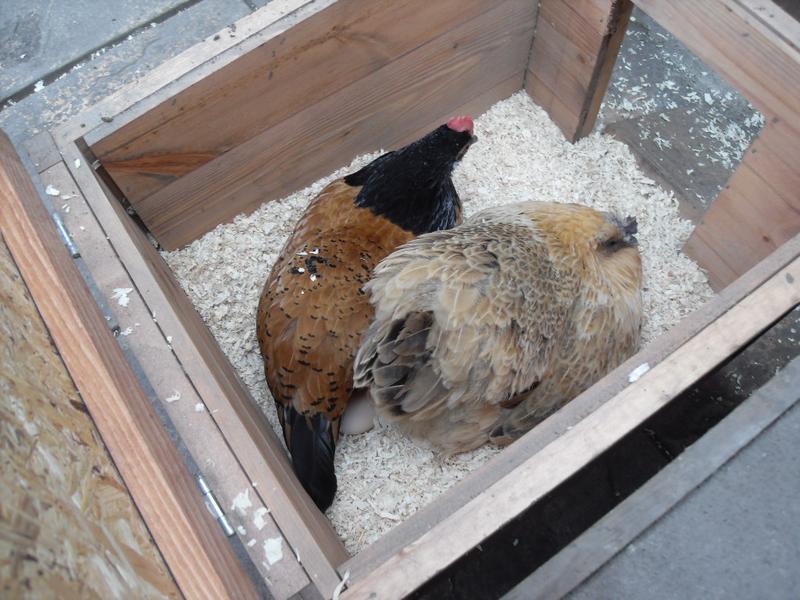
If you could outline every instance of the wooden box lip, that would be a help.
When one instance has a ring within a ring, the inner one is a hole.
[[[303,501],[294,520],[312,536],[312,547],[304,557],[306,570],[317,570],[311,581],[326,595],[348,570],[353,584],[343,597],[368,597],[370,592],[412,591],[474,545],[459,540],[466,515],[481,514],[487,494],[508,494],[498,487],[499,474],[491,479],[495,482],[485,490],[482,477],[490,468],[501,474],[510,471],[509,465],[533,464],[552,443],[578,439],[574,427],[588,417],[598,418],[600,409],[623,394],[630,396],[651,394],[652,403],[638,416],[642,419],[666,398],[656,398],[648,387],[663,362],[697,350],[691,347],[714,333],[715,323],[742,305],[759,316],[750,329],[742,331],[726,350],[729,355],[784,313],[787,306],[797,303],[796,288],[786,288],[789,270],[796,274],[800,240],[796,236],[690,316],[475,473],[370,547],[342,563],[343,554],[313,508]],[[123,89],[51,133],[66,167],[84,195],[97,197],[104,192],[91,173],[74,166],[75,159],[87,160],[87,141],[97,140],[211,71],[222,67],[278,30],[286,30],[308,10],[324,9],[336,0],[280,0],[237,22],[238,37],[215,40],[211,37],[155,70],[133,88]],[[742,66],[721,69],[769,118],[797,123],[800,108],[789,100],[792,86],[800,85],[800,68],[793,69],[794,79],[776,91],[748,70],[741,81],[735,78]],[[751,60],[756,66],[771,57],[775,47],[796,61],[797,52],[784,33],[775,34],[741,8],[748,3],[734,0],[713,0],[708,6],[740,19],[736,22],[759,36],[771,35],[771,51]],[[641,0],[636,3],[715,67],[715,58],[702,55],[706,48],[698,48],[699,41],[680,27],[681,10],[662,0]],[[164,290],[157,291],[158,277],[137,250],[121,249],[137,266],[125,265],[141,293],[152,297],[145,304],[171,310]],[[702,356],[686,381],[663,393],[672,395],[721,361],[725,356]],[[636,382],[628,384],[628,372],[643,362],[649,362],[652,371]],[[173,319],[176,329],[190,332],[184,318],[159,311],[159,319]],[[449,540],[451,547],[433,557],[425,553]],[[513,506],[501,519],[503,523],[525,509]],[[527,490],[528,506],[542,490],[555,485],[552,481],[534,493]],[[119,232],[106,232],[119,244],[124,227],[117,225]],[[423,570],[413,566],[419,556],[427,559]],[[99,220],[121,220],[113,210]],[[173,344],[193,343],[188,332],[185,340],[173,340]],[[599,446],[585,452],[599,454]],[[575,469],[586,463],[577,461]]]

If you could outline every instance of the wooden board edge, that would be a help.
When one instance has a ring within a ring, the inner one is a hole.
[[[796,258],[752,293],[689,340],[669,356],[573,427],[467,503],[450,516],[404,547],[367,575],[356,580],[342,597],[351,600],[409,594],[446,568],[465,553],[522,512],[625,435],[800,302],[800,258]]]
[[[787,45],[781,36],[769,28],[759,27],[756,19],[748,17],[735,0],[705,0],[701,2],[671,2],[667,0],[635,0],[636,5],[685,45],[688,49],[730,83],[768,118],[776,116],[792,124],[797,123],[800,115],[800,64],[794,51],[787,52]]]
[[[74,158],[84,158],[76,141],[61,137],[57,131],[53,136],[70,172],[151,311],[157,313],[159,322],[171,331],[173,349],[226,439],[254,485],[251,490],[270,508],[272,515],[292,549],[301,555],[302,564],[312,581],[326,593],[331,592],[340,580],[335,568],[350,557],[330,523],[313,504],[294,475],[281,443],[274,431],[247,394],[234,371],[189,300],[168,269],[159,269],[151,263],[164,260],[126,217],[120,205],[111,202],[90,170],[73,168]],[[204,350],[200,350],[189,329],[204,332]],[[171,289],[163,290],[161,276],[167,273]],[[231,396],[236,396],[238,411],[231,403]]]
[[[684,245],[683,251],[706,271],[712,289],[717,291],[732,283],[737,277],[766,255],[788,236],[800,232],[800,200],[796,197],[797,171],[800,165],[800,133],[789,124],[779,119],[771,119],[753,141],[726,185],[708,209]],[[734,245],[727,239],[721,239],[725,233],[736,228]],[[758,186],[751,183],[753,178],[760,179]]]
[[[452,107],[488,91],[514,75],[523,73],[535,9],[525,0],[499,0],[462,22],[450,23],[418,46],[264,130],[255,133],[247,140],[174,180],[140,200],[131,200],[134,208],[163,248],[173,250],[184,246],[223,222],[228,222],[237,214],[251,212],[266,201],[283,197],[346,164],[345,156],[355,156],[382,147],[432,119],[447,120]]]
[[[800,386],[800,358],[796,358],[769,382],[750,396],[747,400],[680,455],[680,460],[673,461],[586,531],[510,591],[502,600],[522,600],[535,597],[560,598],[568,594],[593,575],[637,537],[691,493],[800,400],[797,390]]]
[[[52,220],[10,141],[4,134],[0,134],[0,186],[3,190],[3,199],[0,203],[0,230],[64,361],[113,459],[182,593],[191,598],[257,598],[255,589],[218,526],[205,507],[197,487],[159,420],[110,331],[91,294],[59,238]]]
[[[249,494],[252,505],[246,508],[233,508],[236,497],[251,487],[251,482],[179,361],[159,323],[152,316],[143,298],[90,209],[64,162],[60,161],[40,174],[41,185],[52,185],[71,198],[61,208],[54,202],[52,209],[60,214],[63,223],[80,252],[79,268],[104,313],[118,329],[115,336],[156,411],[168,419],[164,427],[178,438],[177,445],[182,455],[189,455],[187,465],[191,473],[201,473],[222,508],[229,523],[236,531],[241,543],[240,552],[248,555],[253,578],[257,586],[267,586],[276,600],[284,599],[309,583],[308,577],[293,553],[286,552],[282,559],[273,565],[265,564],[263,544],[270,538],[282,537],[281,531],[257,494]],[[127,304],[123,306],[111,296],[114,289],[128,289]],[[256,515],[261,515],[261,521],[257,522]]]
[[[619,51],[624,38],[633,8],[633,2],[629,0],[616,0],[611,7],[607,24],[608,30],[598,54],[593,75],[588,87],[581,114],[580,123],[575,135],[576,140],[589,135],[593,129],[614,68]]]
[[[626,387],[628,374],[641,363],[656,365],[744,298],[800,254],[800,235],[785,244],[704,305],[686,317],[677,325],[661,336],[525,435],[409,518],[385,534],[378,540],[343,564],[339,569],[340,575],[349,569],[354,579],[365,575],[475,497],[487,487],[509,473],[527,458],[542,450],[545,446],[562,435]]]
[[[265,36],[275,36],[288,29],[297,21],[312,13],[322,10],[335,0],[271,0],[268,4],[238,20],[187,49],[153,69],[140,79],[125,86],[54,129],[53,136],[75,139],[86,136],[105,136],[128,123],[174,93],[179,87],[188,86],[213,71],[223,67],[240,55],[262,43]],[[187,80],[184,76],[193,71],[193,76]]]
[[[626,29],[633,6],[632,0],[605,0],[604,5],[605,16],[600,25],[604,31],[596,31],[601,39],[590,52],[584,43],[578,56],[571,58],[581,62],[581,68],[574,71],[582,71],[584,62],[591,65],[591,76],[585,81],[579,81],[581,90],[566,97],[545,83],[537,61],[539,52],[535,34],[529,57],[523,86],[534,101],[543,107],[558,126],[568,141],[573,142],[590,134],[595,124]],[[585,15],[579,15],[570,4],[553,1],[551,9],[568,15],[567,20],[585,20]],[[563,31],[561,39],[567,43],[571,41]],[[569,60],[567,53],[563,53],[560,59]],[[540,9],[537,19],[545,18]],[[572,38],[576,43],[586,41]],[[556,58],[548,55],[548,62]],[[575,69],[564,69],[571,72]],[[591,29],[596,30],[597,24]]]

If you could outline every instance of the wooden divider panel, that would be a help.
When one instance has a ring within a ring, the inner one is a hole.
[[[766,0],[705,0],[701,2],[669,2],[662,0],[637,0],[637,4],[699,57],[741,91],[766,117],[766,127],[686,245],[686,252],[707,271],[713,288],[720,290],[800,230],[800,192],[796,182],[800,169],[800,41],[800,27],[773,3]],[[776,20],[774,15],[783,15],[783,20]]]
[[[238,186],[267,171],[271,184],[258,202],[287,193],[342,164],[347,154],[332,141],[345,141],[361,152],[383,146],[435,118],[447,116],[458,94],[457,106],[497,85],[511,75],[510,64],[522,75],[534,24],[535,2],[444,0],[438,2],[382,0],[366,4],[349,0],[339,0],[303,19],[288,30],[277,29],[274,37],[174,95],[164,98],[159,105],[99,139],[93,133],[87,140],[96,156],[155,235],[166,247],[176,247],[209,229],[208,224],[186,228],[191,236],[163,237],[164,215],[153,216],[154,209],[170,211],[174,193],[180,196],[180,205],[193,205],[212,226],[247,208],[248,202],[235,202],[236,211],[217,214],[205,206],[206,197],[186,196],[183,189],[171,186],[208,163],[216,163],[203,173],[228,173],[235,167]],[[266,146],[293,150],[293,160],[276,163],[274,153],[254,154],[248,140],[266,139]],[[431,45],[431,41],[472,22],[472,33],[485,29],[481,36],[452,36],[446,49]],[[371,133],[367,136],[346,138],[354,132],[342,123],[343,116]],[[391,106],[395,113],[378,120],[368,119],[380,106]],[[528,43],[512,44],[510,36],[525,26]],[[423,78],[429,82],[445,79],[425,92],[411,89]],[[308,154],[321,154],[319,171],[305,161]],[[187,223],[172,225],[179,234]],[[450,87],[450,96],[440,97]],[[403,69],[395,65],[405,59]]]
[[[0,229],[63,359],[137,506],[183,594],[190,598],[256,598],[256,592],[220,529],[207,510],[196,485],[145,395],[86,285],[56,232],[55,226],[7,137],[0,133]]]
[[[281,197],[312,182],[344,164],[359,153],[398,146],[410,140],[408,136],[422,127],[443,121],[468,100],[479,97],[515,75],[521,88],[536,8],[529,0],[505,0],[486,12],[447,32],[374,72],[264,131],[137,203],[136,210],[162,245],[168,248],[180,247],[239,213],[252,211],[265,201]],[[492,96],[480,110],[487,108],[496,98]]]
[[[633,5],[629,0],[542,0],[526,78],[526,89],[535,102],[547,110],[550,116],[559,126],[568,140],[573,141],[591,132],[616,58]]]

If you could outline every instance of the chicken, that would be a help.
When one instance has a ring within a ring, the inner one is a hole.
[[[457,116],[419,140],[403,148],[380,156],[362,169],[328,185],[308,206],[284,247],[263,289],[257,312],[257,334],[264,362],[267,384],[276,402],[277,412],[297,477],[319,508],[324,511],[332,502],[337,486],[333,460],[342,416],[353,392],[353,361],[361,337],[374,315],[363,288],[376,264],[400,245],[423,233],[450,228],[461,222],[461,203],[451,179],[452,170],[474,140],[472,118]]]
[[[634,353],[639,343],[641,318],[641,265],[634,218],[623,219],[577,204],[526,202],[487,209],[452,230],[424,235],[398,249],[379,264],[366,288],[377,313],[364,338],[355,362],[355,385],[368,387],[384,420],[394,422],[409,435],[430,440],[448,453],[467,451],[490,441],[504,445],[526,432]]]

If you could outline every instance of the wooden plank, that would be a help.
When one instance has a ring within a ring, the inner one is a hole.
[[[767,32],[782,42],[784,51],[795,54],[795,59],[800,56],[800,23],[774,2],[770,0],[735,0],[731,7],[744,17],[749,19],[751,23],[762,31]]]
[[[568,140],[574,140],[574,133],[580,128],[580,115],[571,110],[564,103],[537,75],[528,71],[525,83],[525,90],[537,104],[545,110],[550,118],[558,125],[562,132]]]
[[[0,185],[3,200],[0,204],[0,226],[3,235],[65,363],[109,450],[180,589],[188,598],[256,598],[255,589],[235,557],[223,534],[206,509],[196,486],[125,359],[83,280],[60,240],[50,217],[7,137],[0,136]]]
[[[116,201],[109,201],[106,192],[90,170],[73,168],[73,160],[82,156],[75,143],[56,134],[56,143],[82,193],[151,311],[155,314],[162,329],[170,332],[174,352],[239,461],[260,498],[268,507],[291,548],[301,555],[301,562],[313,583],[328,594],[334,589],[340,579],[333,568],[348,557],[343,545],[330,524],[311,501],[295,477],[282,445],[264,416],[244,389],[226,358],[161,257]]]
[[[795,258],[791,263],[639,379],[507,475],[489,487],[449,517],[394,555],[364,578],[356,580],[342,597],[348,600],[404,596],[435,575],[564,481],[665,405],[673,398],[800,302],[800,258]]]
[[[509,474],[527,459],[570,430],[583,419],[623,390],[628,384],[628,374],[641,363],[657,364],[748,295],[776,272],[800,254],[800,236],[782,246],[766,259],[689,316],[558,411],[452,488],[444,493],[340,567],[340,574],[348,569],[355,580],[365,576],[393,555],[422,535],[502,478]]]
[[[437,2],[380,0],[366,4],[352,0],[340,0],[304,20],[172,97],[124,127],[99,141],[86,140],[132,205],[178,178],[241,144],[260,132],[280,123],[291,116],[387,65],[436,36],[483,13],[498,4],[500,0],[449,0]],[[236,119],[229,118],[235,110]]]
[[[528,0],[506,0],[487,12],[438,37],[364,78],[259,134],[138,203],[135,210],[165,248],[178,248],[239,213],[253,210],[267,200],[277,198],[302,187],[342,165],[352,156],[381,147],[391,147],[425,123],[447,118],[454,107],[493,88],[513,76],[524,72],[536,8]]]
[[[535,58],[535,73],[529,73],[528,77],[538,78],[548,89],[553,91],[573,115],[579,115],[583,109],[588,84],[591,80],[594,70],[594,64],[587,59],[587,53],[581,50],[568,38],[552,26],[544,17],[540,15],[533,44],[533,50]]]
[[[707,271],[710,283],[715,290],[721,289],[800,231],[800,196],[798,192],[800,181],[800,135],[780,120],[767,126],[748,151],[739,167],[696,228],[683,249]]]
[[[793,55],[787,54],[785,46],[776,34],[754,28],[753,23],[736,10],[736,0],[706,0],[702,2],[670,2],[663,0],[637,0],[636,4],[734,86],[768,117],[776,116],[792,124],[797,123],[800,112],[800,64]]]
[[[800,358],[796,358],[765,385],[672,462],[634,493],[504,596],[502,600],[525,600],[536,597],[560,599],[568,594],[621,551],[638,536],[698,487],[796,403],[800,386]]]
[[[180,598],[179,590],[105,447],[4,242],[0,234],[0,344],[0,410],[2,457],[0,474],[0,586],[4,598],[99,598],[123,597]]]
[[[609,9],[608,0],[563,0],[564,4],[570,7],[574,13],[581,16],[588,26],[598,33],[603,34],[608,31],[608,27],[612,13]]]
[[[597,58],[595,71],[589,85],[583,117],[580,128],[576,134],[578,138],[589,135],[593,129],[614,68],[619,51],[623,41],[633,7],[633,3],[628,0],[619,2],[609,14],[609,20],[606,24],[608,31]]]
[[[41,173],[62,160],[49,131],[43,131],[24,142],[23,146],[34,166],[37,173]]]
[[[800,117],[800,55],[795,46],[794,30],[776,27],[758,12],[758,3],[739,0],[711,0],[700,3],[672,3],[659,0],[639,0],[637,4],[743,93],[767,118],[767,128],[753,146],[758,150],[766,145],[772,154],[782,158],[773,164],[751,153],[745,154],[744,165],[734,175],[685,246],[685,251],[708,270],[711,286],[718,290],[728,284],[783,240],[800,230],[795,179],[800,159],[800,137],[794,128]],[[740,222],[744,214],[753,216],[753,223]],[[738,247],[730,242],[734,239],[742,245]]]
[[[293,553],[287,551],[281,560],[272,565],[264,563],[264,544],[267,540],[282,537],[280,530],[255,490],[216,424],[212,413],[207,411],[202,397],[198,394],[172,350],[170,330],[155,320],[90,209],[77,185],[61,161],[41,174],[43,184],[51,184],[70,200],[56,202],[55,208],[81,252],[81,258],[112,317],[121,330],[118,340],[137,373],[145,379],[144,389],[150,398],[168,417],[183,446],[191,455],[240,538],[245,550],[277,600],[288,598],[308,584],[309,580]],[[252,506],[233,510],[234,498],[247,492]],[[123,306],[111,296],[116,288],[130,290],[127,304]],[[253,521],[258,513],[258,527]]]
[[[52,131],[54,137],[76,139],[83,136],[90,142],[106,136],[162,103],[166,97],[170,97],[186,87],[203,79],[242,55],[282,32],[287,30],[310,15],[332,4],[335,0],[271,0],[266,6],[242,18],[216,34],[211,35],[145,74],[135,83],[126,86],[93,105],[72,119]]]
[[[629,0],[573,0],[569,2],[554,0],[543,0],[540,4],[539,17],[527,72],[526,89],[535,101],[545,108],[571,142],[591,132],[614,65],[633,5]]]

